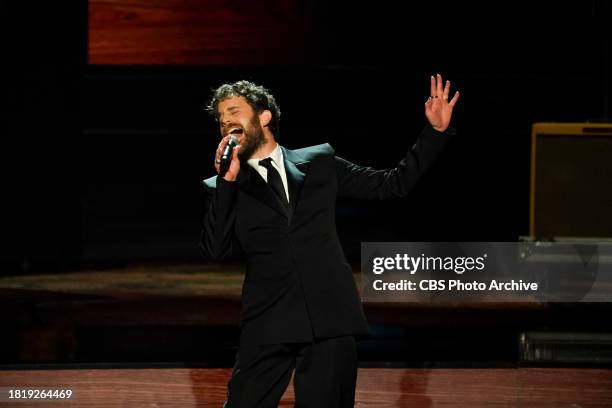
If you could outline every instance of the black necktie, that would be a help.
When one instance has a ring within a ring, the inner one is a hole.
[[[284,187],[280,175],[277,171],[272,164],[272,158],[265,158],[267,159],[260,160],[259,164],[267,169],[267,181],[268,183],[284,205],[288,207],[288,202]]]

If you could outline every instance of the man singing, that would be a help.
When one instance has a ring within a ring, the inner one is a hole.
[[[231,137],[238,138],[229,167],[220,174],[203,181],[211,199],[204,221],[200,247],[206,259],[246,258],[246,275],[243,283],[240,344],[228,388],[225,408],[277,407],[294,371],[295,406],[316,408],[335,407],[353,407],[357,374],[356,336],[369,332],[351,269],[345,258],[335,227],[336,200],[338,196],[372,199],[385,199],[405,196],[430,166],[451,132],[449,126],[453,109],[459,97],[458,91],[449,101],[450,82],[431,76],[430,96],[425,103],[425,114],[428,122],[417,141],[394,169],[378,170],[354,164],[335,155],[332,146],[325,144],[290,150],[278,144],[280,111],[274,98],[267,89],[247,81],[225,84],[216,89],[208,108],[218,121],[222,138],[215,155],[215,168],[219,174],[222,153]]]

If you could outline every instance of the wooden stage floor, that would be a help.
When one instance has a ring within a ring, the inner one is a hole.
[[[232,367],[236,350],[244,265],[239,264],[170,263],[126,264],[106,268],[58,273],[0,276],[0,319],[3,323],[3,334],[0,338],[0,367],[23,364],[178,363],[198,367]],[[388,362],[398,362],[392,367],[465,367],[520,367],[519,337],[521,333],[536,331],[590,333],[612,333],[611,304],[553,305],[534,303],[488,304],[437,304],[430,302],[386,303],[364,302],[364,311],[373,330],[372,336],[358,344],[360,361],[369,363],[361,367],[389,368]],[[580,356],[590,353],[586,347],[580,350]],[[356,284],[360,287],[359,274],[355,274]]]
[[[504,407],[587,408],[612,407],[612,369],[554,368],[478,369],[407,369],[361,368],[359,372],[355,407],[397,407],[430,408],[435,407],[456,408]],[[224,400],[230,369],[155,368],[121,369],[107,369],[0,370],[0,406],[22,407],[221,407]],[[7,387],[26,388],[52,388],[73,389],[74,400],[56,403],[7,401]],[[290,385],[281,402],[280,407],[292,407],[294,402],[293,390]]]

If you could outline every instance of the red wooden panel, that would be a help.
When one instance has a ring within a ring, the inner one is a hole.
[[[89,0],[89,64],[205,65],[260,64],[287,64],[303,62],[305,58],[305,34],[310,19],[311,1],[283,0],[260,0],[256,1],[242,0]]]

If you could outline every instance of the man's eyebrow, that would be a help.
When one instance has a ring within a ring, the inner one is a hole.
[[[229,110],[236,110],[240,108],[237,106],[232,106],[227,109]]]

